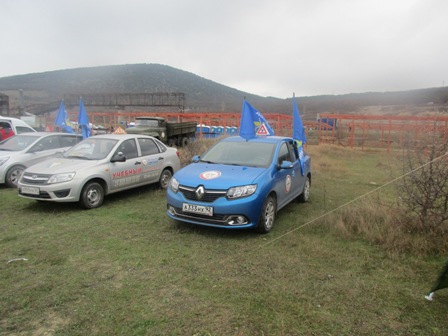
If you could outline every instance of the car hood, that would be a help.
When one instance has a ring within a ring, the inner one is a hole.
[[[3,157],[12,157],[17,156],[23,154],[23,151],[4,151],[0,150],[0,158]]]
[[[256,178],[266,171],[266,168],[259,168],[244,166],[225,165],[217,164],[192,163],[179,171],[174,175],[180,184],[190,186],[204,185],[208,188],[214,188],[218,189],[233,186],[243,185],[253,183]]]
[[[72,172],[98,165],[99,160],[91,160],[73,159],[57,158],[53,158],[34,165],[27,169],[27,172],[31,172],[35,173],[46,174],[50,173],[53,174]]]

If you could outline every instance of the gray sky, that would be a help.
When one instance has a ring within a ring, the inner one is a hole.
[[[0,29],[2,33],[0,49],[0,77],[64,69],[108,65],[148,63],[164,64],[193,73],[221,84],[254,94],[284,98],[295,96],[394,91],[446,86],[448,82],[448,0],[122,0],[2,0],[0,7]]]

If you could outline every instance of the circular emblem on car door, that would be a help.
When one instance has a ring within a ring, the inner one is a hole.
[[[291,186],[291,176],[289,175],[287,175],[286,180],[286,193],[289,193]]]

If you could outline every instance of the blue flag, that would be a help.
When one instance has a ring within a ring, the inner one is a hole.
[[[86,111],[83,103],[82,98],[80,98],[79,111],[78,120],[78,124],[82,131],[83,140],[84,139],[90,137],[91,133],[90,125],[88,119]]]
[[[246,139],[250,139],[259,136],[263,136],[274,135],[274,131],[269,124],[262,114],[253,107],[244,99],[242,110],[242,114],[240,124],[240,136]]]
[[[293,138],[297,144],[300,164],[301,166],[301,172],[303,176],[305,171],[304,162],[304,153],[303,146],[306,142],[306,136],[304,128],[299,112],[295,98],[293,95]]]
[[[306,143],[307,141],[305,132],[303,124],[299,112],[295,98],[293,95],[293,139],[299,142],[301,142],[302,145]]]
[[[61,101],[59,109],[57,116],[55,120],[55,125],[61,127],[63,131],[67,132],[68,133],[75,133],[75,132],[70,125],[70,122],[68,118],[64,103],[65,102]]]

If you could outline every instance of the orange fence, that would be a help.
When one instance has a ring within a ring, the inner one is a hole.
[[[448,116],[437,115],[420,117],[412,116],[366,115],[336,114],[321,114],[318,120],[304,120],[303,122],[309,144],[333,144],[353,148],[383,148],[387,150],[420,145],[432,140],[443,141],[448,141]],[[136,116],[164,116],[168,121],[195,121],[198,125],[217,126],[222,126],[224,130],[228,127],[239,127],[241,113],[220,113],[216,112],[198,113],[160,112],[88,112],[89,119],[92,124],[101,125],[107,128],[128,124],[134,121]],[[291,115],[265,113],[264,116],[277,135],[292,136],[292,128],[293,120]],[[68,111],[71,120],[77,120],[77,111]],[[52,118],[48,125],[53,123],[54,117],[47,117]]]
[[[317,135],[318,143],[330,143],[350,147],[367,147],[384,148],[388,150],[400,148],[411,148],[417,146],[424,146],[429,143],[436,142],[446,142],[448,137],[448,116],[437,115],[433,116],[392,116],[370,115],[354,115],[322,114],[320,117],[322,122],[318,123],[317,128]]]

